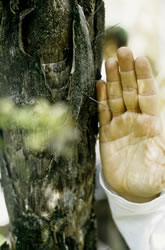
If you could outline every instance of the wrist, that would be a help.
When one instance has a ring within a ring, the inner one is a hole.
[[[118,195],[127,200],[134,203],[144,203],[149,202],[160,196],[160,193],[155,195],[151,197],[146,197],[134,196],[126,194],[121,193],[123,194],[121,194],[117,192]]]
[[[115,180],[111,178],[107,178],[107,174],[105,173],[103,168],[103,178],[108,188],[108,185],[110,189],[116,192],[116,194],[120,196],[126,200],[127,200],[134,203],[146,203],[151,201],[159,197],[161,192],[161,190],[159,193],[149,196],[145,193],[147,192],[142,192],[142,189],[140,193],[139,193],[134,190],[134,192],[131,192],[131,190],[127,190],[127,188],[123,185],[119,185],[119,181],[117,184],[116,180],[114,181]]]

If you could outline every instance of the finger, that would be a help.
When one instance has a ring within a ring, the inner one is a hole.
[[[159,112],[159,106],[158,99],[157,88],[152,75],[152,70],[149,61],[144,57],[137,57],[135,61],[135,67],[137,78],[138,87],[139,101],[139,106],[142,113],[144,113],[152,115],[157,115]]]
[[[113,116],[117,116],[123,113],[124,113],[125,109],[122,93],[122,88],[120,79],[119,68],[117,60],[114,58],[110,58],[106,61],[105,65],[106,69],[107,81],[107,89],[108,99],[109,105],[112,110]]]
[[[100,126],[101,126],[105,125],[109,123],[111,119],[111,112],[109,108],[108,101],[106,86],[105,82],[101,80],[96,83],[97,97],[97,99],[101,104],[98,104],[98,114]],[[101,105],[102,103],[104,105]]]
[[[138,93],[137,89],[138,89],[134,67],[134,60],[133,55],[130,49],[126,47],[120,47],[122,48],[118,49],[117,53],[120,69],[121,81],[123,89],[123,95],[124,103],[128,111],[135,112],[139,111],[138,110]]]

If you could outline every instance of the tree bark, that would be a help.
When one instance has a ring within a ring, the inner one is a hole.
[[[24,131],[20,130],[8,131],[4,130],[2,134],[5,145],[5,149],[0,156],[3,186],[10,219],[10,246],[1,248],[6,249],[28,250],[33,249],[41,250],[56,249],[65,250],[96,249],[96,233],[95,216],[93,211],[95,162],[95,139],[97,131],[97,124],[96,105],[87,96],[95,96],[95,81],[100,78],[100,72],[102,48],[102,35],[104,28],[104,7],[103,0],[0,0],[0,97],[10,97],[18,106],[33,105],[38,98],[46,98],[52,103],[64,100],[70,107],[80,133],[78,142],[71,146],[73,150],[72,158],[68,159],[58,156],[56,152],[52,154],[45,150],[41,153],[30,152],[23,143]]]

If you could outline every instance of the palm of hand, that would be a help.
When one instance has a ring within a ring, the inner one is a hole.
[[[136,83],[131,80],[129,84],[129,76],[133,71],[128,70],[127,79],[127,84],[123,78],[121,71],[121,79],[120,81],[118,68],[116,68],[117,64],[111,59],[107,64],[108,80],[108,84],[101,82],[98,83],[97,88],[98,99],[105,105],[112,107],[112,112],[99,105],[99,115],[100,127],[99,131],[100,139],[100,150],[104,176],[110,187],[111,187],[122,196],[129,200],[137,202],[144,202],[152,199],[163,190],[164,175],[165,173],[164,167],[165,164],[164,147],[161,142],[161,132],[160,119],[158,115],[158,104],[156,92],[153,81],[150,76],[151,71],[148,63],[145,58],[146,73],[147,77],[143,76],[143,80],[138,77],[138,64],[136,65],[136,74],[137,76]],[[122,65],[121,58],[123,55],[119,55],[119,60],[120,70],[122,70]],[[129,89],[124,85],[130,84]],[[131,52],[127,49],[127,55]],[[150,85],[146,87],[149,81]],[[122,49],[118,52],[121,53]],[[127,110],[125,112],[125,106]]]
[[[119,117],[112,119],[111,123],[100,128],[100,149],[104,174],[109,185],[121,195],[129,200],[144,200],[154,196],[162,191],[164,167],[162,165],[162,158],[160,157],[163,153],[161,149],[159,134],[160,136],[160,122],[159,118],[152,117],[144,115],[127,112]],[[120,123],[120,132],[116,136],[112,131],[116,131]],[[150,129],[147,128],[146,124],[150,126]]]

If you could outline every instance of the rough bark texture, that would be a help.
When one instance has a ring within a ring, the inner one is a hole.
[[[3,138],[5,142],[5,152],[1,153],[0,160],[4,190],[11,223],[11,242],[10,249],[24,250],[37,249],[73,250],[84,249],[92,250],[96,249],[96,236],[95,217],[93,211],[94,177],[95,169],[95,138],[97,130],[96,105],[89,100],[88,96],[95,96],[95,80],[100,77],[102,43],[101,34],[104,28],[104,6],[102,0],[4,0],[0,0],[0,96],[8,96],[18,105],[31,105],[35,103],[37,98],[46,98],[51,102],[64,101],[70,106],[80,132],[79,141],[73,145],[73,152],[72,159],[65,159],[49,152],[35,153],[28,150],[23,143],[24,131],[3,131]],[[2,249],[9,249],[5,245]]]

